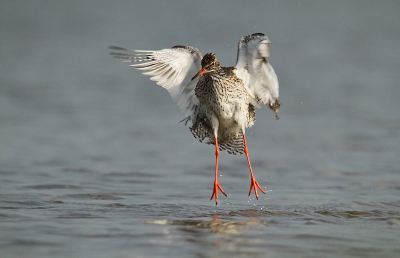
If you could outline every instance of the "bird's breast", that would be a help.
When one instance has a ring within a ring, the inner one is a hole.
[[[243,106],[243,109],[248,106],[248,97],[241,80],[232,73],[227,73],[224,71],[219,73],[202,75],[195,89],[195,93],[205,113],[213,112],[214,114],[218,116],[219,120],[231,120],[236,112]]]

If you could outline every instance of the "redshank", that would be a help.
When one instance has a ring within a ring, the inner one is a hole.
[[[258,188],[262,193],[266,193],[257,182],[252,170],[245,134],[245,129],[253,126],[256,119],[255,107],[259,108],[261,103],[269,107],[275,114],[276,119],[279,119],[278,110],[282,103],[278,100],[279,86],[277,77],[273,68],[266,59],[270,54],[270,42],[267,36],[261,33],[256,33],[244,37],[239,41],[236,67],[221,67],[216,55],[208,52],[203,58],[199,49],[189,46],[175,46],[169,49],[164,49],[156,51],[136,50],[113,46],[108,48],[125,52],[115,52],[109,53],[122,62],[127,62],[136,69],[146,71],[142,73],[153,77],[149,78],[170,92],[172,100],[176,101],[182,111],[186,112],[185,125],[191,120],[192,125],[189,129],[195,138],[202,142],[215,145],[215,157],[214,185],[210,201],[215,197],[216,205],[218,202],[218,190],[227,196],[219,183],[218,176],[218,166],[220,150],[226,150],[229,154],[245,153],[250,173],[251,180],[249,194],[254,190],[255,195],[258,200]]]

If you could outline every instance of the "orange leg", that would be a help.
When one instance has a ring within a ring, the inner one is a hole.
[[[216,156],[215,171],[215,175],[213,192],[211,197],[210,200],[212,200],[215,195],[216,206],[218,202],[218,188],[226,197],[227,195],[224,191],[220,185],[218,181],[218,165],[219,157],[220,153],[218,145],[218,141],[216,137],[215,140],[215,144],[216,150],[215,154]]]
[[[244,134],[243,133],[244,150],[246,157],[249,169],[250,170],[251,182],[249,193],[248,195],[250,195],[252,191],[252,189],[254,189],[255,195],[258,200],[258,195],[257,188],[262,192],[265,194],[265,192],[258,183],[255,178],[253,173],[251,165],[250,160],[248,153],[247,143],[246,142],[246,138]]]

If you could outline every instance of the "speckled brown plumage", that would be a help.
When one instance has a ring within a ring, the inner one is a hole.
[[[243,134],[240,127],[231,115],[237,111],[234,109],[240,107],[240,111],[246,115],[246,128],[252,127],[256,119],[255,109],[253,105],[249,103],[249,96],[243,84],[242,80],[237,77],[233,71],[234,67],[225,68],[220,66],[218,70],[206,74],[201,77],[195,89],[195,94],[199,100],[202,110],[199,116],[197,123],[194,123],[190,130],[195,138],[199,139],[201,143],[207,138],[206,144],[215,144],[214,139],[214,135],[210,123],[212,113],[217,116],[220,123],[224,120],[227,125],[219,128],[218,141],[220,150],[225,150],[231,154],[243,153]]]

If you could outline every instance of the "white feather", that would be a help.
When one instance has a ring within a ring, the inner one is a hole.
[[[273,105],[279,96],[279,83],[273,67],[267,62],[266,57],[270,56],[270,42],[267,36],[259,33],[244,37],[239,41],[238,48],[238,52],[236,68],[237,68],[236,73],[238,77],[242,80],[250,95],[252,97],[261,103],[268,105]]]
[[[112,46],[109,48],[126,52],[120,53],[109,53],[122,62],[134,62],[130,66],[142,71],[144,75],[152,76],[150,79],[157,82],[157,84],[168,90],[172,98],[178,105],[180,109],[193,119],[195,115],[194,113],[195,107],[199,102],[195,95],[194,90],[199,79],[190,80],[201,68],[202,53],[196,48],[188,46],[180,46],[169,49],[163,49],[158,51],[140,50],[134,50]]]

